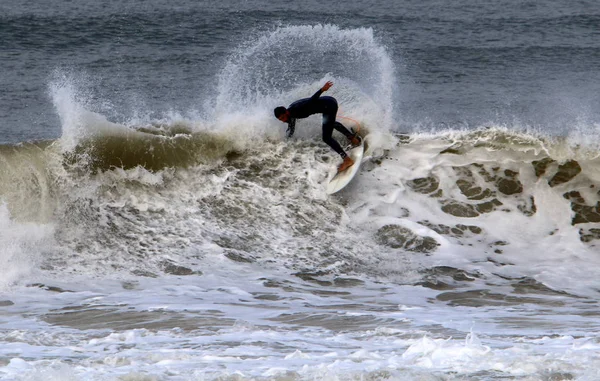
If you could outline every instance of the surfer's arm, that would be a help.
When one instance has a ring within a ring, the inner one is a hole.
[[[334,84],[330,81],[329,81],[311,97],[310,100],[313,101],[317,100],[321,95],[321,94],[329,89]]]
[[[295,127],[296,119],[294,118],[290,118],[288,123],[288,127],[286,132],[287,134],[287,138],[291,138],[293,135],[295,131]]]
[[[310,98],[311,103],[312,102],[316,101],[320,97],[323,92],[323,91],[324,90],[320,89]]]

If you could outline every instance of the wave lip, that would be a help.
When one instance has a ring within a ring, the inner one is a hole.
[[[216,133],[206,132],[192,132],[180,126],[159,130],[152,128],[131,129],[122,125],[117,131],[100,134],[80,141],[74,149],[66,154],[67,162],[74,164],[78,162],[84,163],[92,171],[103,171],[115,168],[130,169],[138,166],[154,172],[169,168],[183,168],[220,159],[236,149],[233,142],[225,136]]]

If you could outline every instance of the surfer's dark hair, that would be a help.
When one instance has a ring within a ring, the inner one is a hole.
[[[280,118],[278,117],[286,113],[287,109],[283,106],[279,106],[274,109],[274,114],[276,118]]]

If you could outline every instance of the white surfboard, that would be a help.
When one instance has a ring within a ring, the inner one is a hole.
[[[335,193],[339,191],[349,184],[358,171],[361,164],[364,151],[364,145],[362,144],[354,148],[349,151],[348,154],[354,161],[354,163],[352,166],[341,172],[336,173],[333,177],[328,183],[326,193],[331,194]]]

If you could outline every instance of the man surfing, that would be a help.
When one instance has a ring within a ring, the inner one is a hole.
[[[343,161],[338,168],[338,172],[341,172],[352,166],[355,162],[346,153],[336,140],[331,137],[334,129],[345,135],[350,141],[353,146],[358,146],[362,142],[358,135],[353,133],[340,123],[336,121],[336,116],[338,109],[338,104],[335,98],[328,96],[321,96],[321,94],[333,86],[333,82],[329,81],[311,97],[298,100],[292,103],[287,109],[283,106],[276,107],[274,110],[275,117],[284,123],[288,123],[287,136],[288,138],[294,135],[296,119],[302,118],[306,118],[311,115],[321,113],[323,117],[322,122],[322,139],[327,144],[342,157]]]

